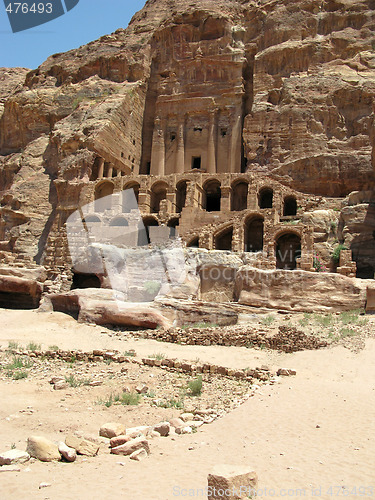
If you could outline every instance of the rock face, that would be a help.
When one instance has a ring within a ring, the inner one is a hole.
[[[326,273],[322,279],[318,273],[311,273],[303,271],[268,271],[258,270],[244,266],[238,274],[236,284],[239,303],[255,306],[298,311],[309,311],[332,312],[338,310],[364,309],[366,301],[366,283],[361,280],[331,273]]]
[[[88,289],[84,290],[76,290],[62,294],[54,294],[48,295],[46,300],[50,303],[53,310],[62,312],[71,313],[77,316],[79,321],[100,324],[106,324],[132,326],[140,326],[146,328],[155,328],[160,325],[166,327],[170,325],[169,320],[160,312],[153,307],[143,304],[130,304],[119,300],[115,300],[112,290],[100,289]],[[48,310],[48,303],[43,307]]]
[[[372,0],[295,1],[183,0],[171,8],[168,0],[148,2],[127,27],[80,48],[51,56],[37,70],[0,69],[0,257],[10,265],[42,264],[48,272],[43,291],[53,293],[67,292],[71,287],[106,286],[103,272],[80,272],[70,260],[65,224],[68,216],[81,207],[113,193],[114,204],[106,210],[99,207],[85,225],[131,226],[132,216],[122,204],[122,190],[134,190],[149,240],[160,230],[173,235],[177,228],[185,244],[212,250],[246,252],[255,267],[311,270],[316,251],[328,269],[336,240],[351,248],[359,277],[372,278],[375,268],[373,200],[375,181],[373,142],[373,103],[375,94],[374,5]],[[208,300],[231,301],[237,264],[235,258],[220,280],[212,278],[210,265],[198,270],[209,275],[200,288]],[[288,263],[277,258],[278,249],[287,245],[302,253],[299,263],[295,254]],[[179,293],[187,297],[199,293],[196,279],[184,282]],[[93,309],[113,322],[120,321],[111,311]],[[353,190],[370,196],[347,197]],[[13,291],[5,290],[4,300],[11,299]]]

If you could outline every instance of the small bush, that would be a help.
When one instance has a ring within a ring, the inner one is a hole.
[[[84,385],[89,385],[91,381],[90,379],[78,379],[72,374],[73,375],[65,376],[65,381],[72,387],[78,387]]]
[[[125,351],[124,354],[124,356],[128,357],[132,357],[136,356],[136,355],[135,351],[131,350],[127,351]]]
[[[26,347],[26,349],[33,352],[42,350],[41,349],[41,344],[36,343],[32,341]]]
[[[184,403],[183,399],[177,400],[173,398],[172,398],[168,400],[159,401],[157,404],[158,407],[165,408],[170,408],[183,409],[184,407]]]
[[[56,345],[52,345],[47,348],[51,351],[58,351],[61,349]]]
[[[144,284],[144,288],[149,295],[156,295],[159,291],[161,287],[161,283],[158,281],[153,281],[155,280],[151,281],[146,281]]]
[[[201,375],[196,378],[198,379],[193,380],[188,383],[188,386],[192,395],[194,396],[198,396],[201,395],[202,389],[202,385],[203,385],[202,381],[202,377]]]
[[[340,259],[340,254],[342,250],[346,250],[348,248],[344,246],[346,245],[340,244],[336,246],[331,255],[331,257],[332,261],[336,264],[338,264]]]
[[[121,404],[126,405],[138,405],[140,402],[142,398],[141,399],[141,395],[133,392],[128,393],[124,392],[120,397],[120,400]]]
[[[12,379],[15,380],[20,380],[28,377],[28,373],[25,371],[17,371],[12,374]]]
[[[162,353],[155,353],[150,355],[147,357],[158,360],[162,360],[166,358],[166,355]]]
[[[8,345],[8,349],[11,350],[17,350],[21,348],[21,347],[18,342],[14,341],[9,341]]]
[[[262,318],[261,319],[261,323],[265,325],[270,325],[275,321],[275,317],[272,315],[268,315]]]
[[[20,357],[13,356],[13,358],[12,362],[7,365],[6,364],[6,369],[9,370],[15,370],[25,368],[30,368],[33,364],[32,362],[28,360],[24,360]]]
[[[343,328],[340,330],[340,334],[342,338],[349,337],[357,335],[357,332],[355,330],[348,328]]]

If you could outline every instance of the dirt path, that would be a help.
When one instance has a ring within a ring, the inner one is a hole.
[[[55,343],[61,347],[88,350],[99,348],[135,349],[140,356],[162,351],[180,358],[205,360],[229,366],[245,367],[263,363],[297,369],[297,376],[282,379],[277,385],[262,387],[257,394],[227,416],[201,428],[196,434],[152,440],[150,458],[139,463],[107,454],[70,464],[44,464],[37,462],[21,466],[21,473],[0,473],[0,496],[2,500],[47,499],[53,500],[88,499],[171,500],[175,498],[206,498],[199,490],[206,487],[208,474],[217,463],[247,465],[259,473],[259,498],[303,497],[312,499],[311,488],[319,498],[329,499],[333,497],[370,498],[375,495],[375,339],[368,339],[364,350],[354,353],[342,347],[286,355],[242,348],[208,347],[168,345],[150,341],[124,341],[100,333],[104,328],[76,324],[73,319],[56,313],[43,315],[33,312],[1,311],[0,345],[5,346],[12,339],[24,344],[36,340],[45,347]],[[59,427],[65,431],[70,427],[93,433],[105,422],[121,415],[121,408],[90,406],[73,390],[71,396],[64,396],[26,379],[17,381],[1,382],[0,431],[0,450],[6,450],[13,441],[20,447],[28,435],[39,433],[56,440]],[[19,412],[31,405],[39,417],[31,416],[33,424],[30,428],[27,414]],[[50,487],[39,491],[38,486],[43,481],[51,483]],[[128,425],[133,423],[127,412]]]

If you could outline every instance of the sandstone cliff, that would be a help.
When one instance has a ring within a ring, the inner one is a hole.
[[[227,54],[243,66],[244,112],[242,131],[244,168],[270,177],[301,192],[329,197],[344,197],[353,191],[374,190],[375,174],[371,161],[373,116],[372,104],[375,96],[375,0],[219,1],[182,1],[149,0],[143,9],[134,16],[129,26],[72,51],[51,56],[37,69],[28,73],[23,69],[0,71],[0,104],[4,101],[4,111],[0,115],[0,249],[29,257],[40,263],[49,234],[54,225],[57,203],[74,206],[77,186],[89,182],[95,157],[99,155],[121,170],[129,172],[140,163],[147,139],[148,113],[152,105],[153,82],[164,88],[186,84],[186,75],[171,71],[177,60],[194,65],[197,72],[201,71],[200,58],[211,53]],[[363,219],[365,214],[353,214],[348,208],[342,217],[343,230],[348,218]],[[210,95],[211,83],[201,89]]]

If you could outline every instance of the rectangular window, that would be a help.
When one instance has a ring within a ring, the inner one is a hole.
[[[200,169],[201,167],[201,158],[200,156],[198,157],[192,157],[192,169]]]

